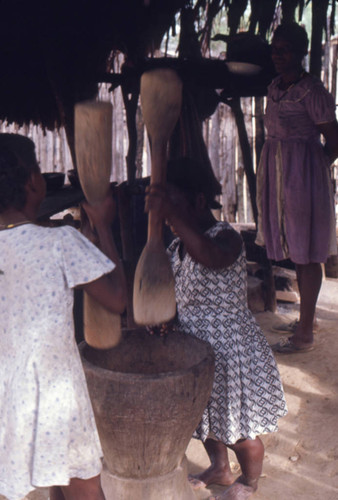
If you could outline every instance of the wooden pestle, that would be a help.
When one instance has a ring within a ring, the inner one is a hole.
[[[105,198],[110,188],[110,181],[112,161],[112,103],[93,101],[85,101],[75,105],[75,148],[78,174],[81,186],[88,203],[93,204]],[[109,312],[90,296],[84,293],[84,335],[86,342],[94,348],[107,349],[116,345],[121,337],[121,320],[120,315]]]
[[[134,280],[133,301],[134,319],[136,323],[144,325],[157,325],[168,321],[174,317],[176,312],[176,305],[174,285],[174,280],[169,260],[166,253],[163,241],[163,221],[158,219],[154,213],[150,210],[148,220],[148,229],[147,242],[141,254],[136,268]],[[167,68],[160,68],[143,73],[141,80],[141,104],[143,116],[149,138],[151,150],[151,184],[166,184],[167,147],[168,141],[180,114],[182,97],[182,82],[174,70]]]

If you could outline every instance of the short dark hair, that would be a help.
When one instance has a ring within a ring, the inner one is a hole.
[[[183,157],[181,158],[169,160],[167,167],[167,181],[172,184],[173,184],[189,194],[195,195],[199,193],[203,193],[209,208],[221,208],[221,205],[215,200],[215,196],[221,194],[221,189],[220,185],[209,168],[204,168],[202,163],[187,157]]]
[[[10,134],[4,133],[0,135],[0,213],[11,207],[20,210],[25,206],[26,198],[25,186],[31,174],[39,168],[37,162],[35,154],[35,144],[28,138],[18,134]]]
[[[302,26],[295,22],[284,22],[279,25],[274,32],[273,39],[280,38],[290,43],[294,50],[294,52],[299,53],[304,57],[308,52],[308,46],[309,42],[306,30]]]

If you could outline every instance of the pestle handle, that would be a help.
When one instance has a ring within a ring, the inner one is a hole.
[[[146,245],[141,254],[135,271],[133,301],[134,318],[136,323],[145,325],[165,323],[174,317],[176,310],[174,280],[170,263],[163,244],[162,235],[162,229],[163,221],[157,217],[154,212],[150,210],[148,220],[148,236]],[[141,78],[141,106],[145,124],[149,137],[151,149],[151,184],[166,184],[167,144],[180,114],[182,97],[182,83],[176,72],[168,68],[161,68],[144,73]]]
[[[84,101],[75,105],[75,148],[78,174],[81,186],[88,202],[92,205],[106,197],[110,187],[110,181],[112,165],[112,106],[110,102]],[[111,313],[101,306],[96,300],[84,293],[84,334],[86,342],[93,347],[100,349],[106,349],[115,346],[121,338],[121,320],[119,315]]]
[[[149,137],[151,152],[151,184],[166,184],[166,179],[167,147],[168,141],[176,124],[180,114],[182,99],[182,82],[176,72],[169,68],[161,68],[142,73],[140,89],[142,113]],[[150,210],[148,221],[148,241],[162,241],[162,223]]]
[[[82,189],[88,202],[93,203],[102,199],[106,196],[110,186],[110,179],[112,167],[112,106],[110,102],[90,101],[84,101],[75,105],[75,148],[78,174]]]

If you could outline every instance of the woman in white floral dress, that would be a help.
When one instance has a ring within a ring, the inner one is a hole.
[[[215,203],[209,184],[196,173],[200,171],[190,159],[168,162],[168,178],[172,183],[168,190],[155,186],[150,186],[146,202],[146,210],[157,210],[160,216],[166,219],[172,230],[179,237],[172,242],[168,250],[174,274],[177,305],[177,318],[180,329],[210,343],[215,351],[215,377],[211,397],[194,436],[203,441],[212,465],[199,476],[190,478],[193,487],[197,488],[212,484],[230,485],[233,481],[228,459],[227,448],[231,448],[236,454],[242,470],[242,476],[217,498],[236,500],[247,498],[256,490],[263,463],[264,447],[258,435],[276,431],[278,418],[286,414],[286,405],[278,370],[269,345],[247,306],[247,277],[245,253],[240,235],[227,222],[216,222],[210,209]]]
[[[79,286],[110,310],[120,314],[125,306],[125,279],[110,230],[115,208],[111,196],[95,207],[84,206],[95,227],[105,255],[73,227],[46,228],[34,224],[39,206],[45,194],[45,184],[36,161],[33,142],[26,138],[13,134],[0,134],[0,401],[0,493],[10,500],[19,500],[36,487],[51,487],[50,500],[104,500],[99,478],[102,453],[81,361],[74,336],[72,311],[73,305],[73,289]]]

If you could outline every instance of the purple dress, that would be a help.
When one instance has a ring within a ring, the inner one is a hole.
[[[335,121],[335,105],[333,97],[324,87],[319,79],[311,75],[306,75],[300,81],[287,91],[279,89],[280,76],[274,79],[269,87],[268,92],[265,122],[267,137],[262,152],[257,177],[258,230],[256,243],[266,247],[268,257],[277,261],[289,258],[296,264],[320,263],[325,262],[329,256],[337,252],[334,209],[334,195],[330,175],[330,166],[320,139],[320,135],[316,125]]]

